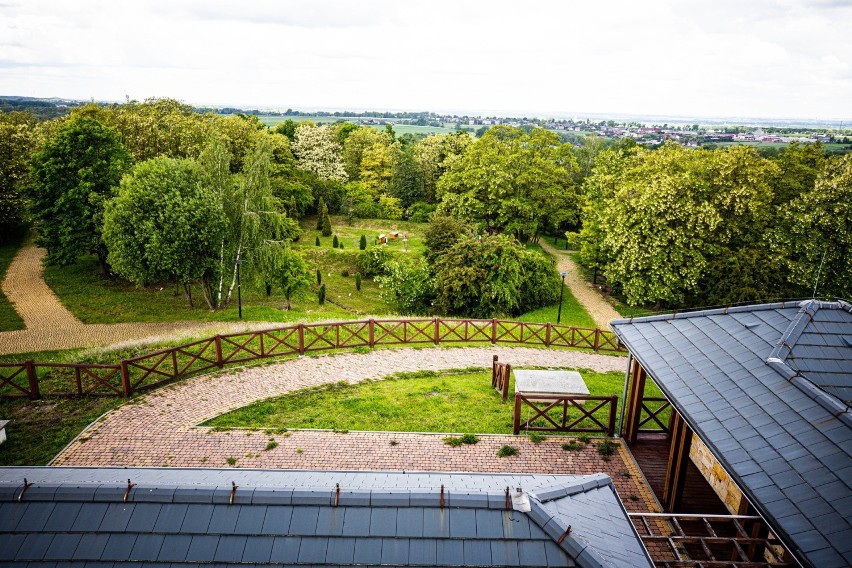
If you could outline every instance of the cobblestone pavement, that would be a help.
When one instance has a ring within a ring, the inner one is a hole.
[[[567,272],[566,283],[571,291],[578,301],[587,311],[600,329],[609,329],[608,322],[622,317],[601,295],[590,283],[583,278],[579,268],[573,260],[562,251],[558,250],[543,239],[537,243],[547,252],[555,257],[557,261],[557,267],[560,272]]]
[[[120,342],[143,339],[158,340],[242,331],[250,327],[243,323],[185,322],[98,324],[85,324],[78,320],[60,301],[43,279],[42,260],[46,254],[45,250],[28,243],[20,249],[10,265],[2,284],[2,289],[24,321],[25,329],[0,333],[0,354],[8,354],[102,346]],[[252,327],[259,328],[275,327],[273,323],[261,322]]]
[[[606,462],[591,445],[577,451],[563,451],[559,436],[534,445],[525,436],[483,435],[479,444],[453,448],[443,443],[442,435],[417,433],[298,431],[280,433],[244,430],[217,431],[196,426],[208,419],[260,399],[303,388],[343,380],[352,383],[407,371],[489,367],[493,353],[515,366],[546,366],[584,368],[599,371],[624,371],[624,357],[526,348],[428,348],[419,349],[379,350],[368,353],[298,358],[275,364],[207,375],[162,388],[119,408],[97,421],[51,463],[57,466],[123,466],[227,467],[229,458],[235,459],[235,467],[304,469],[450,471],[583,474],[604,471],[611,475],[628,509],[640,511],[656,510],[656,503],[627,449],[623,447]],[[497,449],[506,443],[519,448],[517,457],[497,458]],[[275,441],[279,446],[266,451],[268,442]]]

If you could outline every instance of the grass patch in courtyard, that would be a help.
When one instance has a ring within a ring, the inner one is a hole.
[[[0,466],[45,465],[83,430],[87,426],[105,412],[127,401],[117,397],[84,397],[82,398],[63,398],[32,401],[26,400],[0,400],[0,416],[11,421],[6,428],[8,439],[0,447]]]
[[[0,332],[24,329],[24,322],[15,310],[13,306],[4,293],[0,289]],[[0,244],[0,283],[4,279],[8,268],[23,243],[24,236],[13,237],[9,242]]]
[[[513,402],[501,403],[499,396],[491,386],[490,372],[440,372],[422,371],[354,385],[340,383],[296,392],[260,401],[210,420],[203,425],[219,428],[279,428],[452,433],[503,434],[512,433]],[[621,395],[624,376],[621,372],[599,373],[587,370],[580,370],[592,395]],[[510,393],[515,388],[511,382]]]

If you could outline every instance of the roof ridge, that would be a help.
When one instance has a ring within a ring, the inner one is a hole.
[[[611,321],[609,325],[623,324],[627,324],[678,319],[688,319],[694,317],[701,317],[711,315],[726,315],[732,313],[738,313],[779,309],[788,308],[797,305],[801,305],[802,301],[796,300],[794,301],[785,301],[762,304],[735,306],[679,312],[675,311],[669,314],[655,315],[632,318],[624,318]]]
[[[791,367],[786,361],[792,352],[792,348],[800,338],[805,329],[811,322],[815,314],[821,309],[841,309],[852,312],[852,306],[846,302],[841,300],[834,302],[824,302],[817,300],[810,300],[801,303],[801,308],[782,335],[765,361],[765,363],[809,397],[831,413],[835,417],[848,426],[852,426],[852,409],[845,403],[830,393],[817,386],[798,370]]]

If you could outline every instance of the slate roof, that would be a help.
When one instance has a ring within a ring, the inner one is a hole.
[[[611,327],[695,432],[702,439],[752,503],[804,566],[852,566],[852,414],[848,405],[852,388],[852,305],[845,302],[806,301],[799,303],[778,303],[615,321]]]
[[[188,563],[332,566],[424,565],[433,566],[513,566],[649,567],[653,566],[607,475],[477,475],[420,473],[343,472],[226,469],[222,470],[135,468],[0,468],[0,565],[32,566],[58,562],[63,566],[183,565]],[[506,487],[514,493],[521,486],[529,502],[529,513],[506,508]],[[124,502],[128,477],[134,484]],[[20,499],[25,477],[31,484]],[[441,485],[444,489],[444,505],[441,509]]]

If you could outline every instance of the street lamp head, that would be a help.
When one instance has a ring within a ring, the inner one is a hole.
[[[561,276],[563,279],[567,276],[567,272],[560,272]]]
[[[237,266],[241,265],[241,259],[236,259],[235,263]]]

